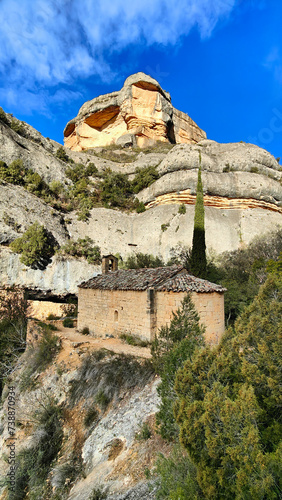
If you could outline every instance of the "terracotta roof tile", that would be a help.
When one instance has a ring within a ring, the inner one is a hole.
[[[197,278],[187,273],[186,269],[181,266],[172,266],[168,267],[152,268],[138,269],[120,270],[99,275],[92,278],[87,281],[80,284],[78,288],[113,290],[130,290],[143,291],[152,288],[158,291],[167,291],[180,292],[187,291],[204,293],[211,292],[223,292],[226,290],[219,285],[211,283],[209,281]]]

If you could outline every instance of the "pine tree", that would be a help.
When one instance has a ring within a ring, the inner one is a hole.
[[[205,234],[204,211],[204,204],[203,189],[201,177],[201,153],[199,153],[199,166],[197,188],[195,211],[194,222],[194,227],[192,247],[191,258],[191,272],[196,276],[202,278],[206,278],[207,267],[206,254]]]

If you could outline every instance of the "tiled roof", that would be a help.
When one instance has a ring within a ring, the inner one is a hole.
[[[152,288],[158,291],[168,291],[181,292],[185,291],[206,292],[223,292],[226,290],[219,285],[213,284],[206,280],[200,279],[188,274],[185,268],[181,266],[172,266],[168,267],[151,268],[139,269],[120,270],[99,275],[92,278],[87,281],[80,284],[78,288],[112,290],[130,290],[143,291],[149,288]]]

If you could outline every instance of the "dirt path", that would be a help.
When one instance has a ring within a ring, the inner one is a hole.
[[[66,351],[73,351],[79,354],[89,351],[104,349],[118,353],[122,353],[130,355],[149,359],[151,356],[150,349],[148,348],[129,345],[120,339],[116,338],[95,338],[87,335],[83,335],[73,328],[67,328],[62,326],[58,326],[58,331],[56,331],[56,335],[60,337],[62,341],[62,346],[66,355]]]

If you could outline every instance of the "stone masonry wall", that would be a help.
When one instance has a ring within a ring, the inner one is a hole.
[[[205,337],[207,342],[214,344],[218,343],[224,331],[224,295],[216,292],[210,293],[197,293],[195,292],[191,294],[192,300],[200,317],[200,321],[206,328]],[[185,292],[156,292],[156,308],[157,312],[156,325],[156,332],[163,325],[170,323],[172,316],[172,312],[177,310],[180,306],[186,294]]]
[[[104,337],[107,335],[113,335],[116,337],[123,333],[129,333],[137,336],[145,340],[150,340],[150,323],[151,317],[150,312],[147,308],[147,291],[140,292],[138,291],[131,291],[84,289],[80,288],[78,295],[78,330],[81,331],[84,327],[88,327],[92,336],[99,337]]]
[[[157,292],[152,294],[150,290],[142,292],[134,291],[79,289],[78,310],[78,330],[88,327],[92,335],[98,337],[104,337],[108,335],[118,336],[123,333],[129,333],[150,341],[158,331],[160,327],[170,322],[172,316],[172,312],[177,310],[185,296],[185,292]],[[215,293],[192,293],[192,298],[201,321],[206,328],[206,340],[210,343],[218,343],[224,331],[224,294]]]

